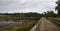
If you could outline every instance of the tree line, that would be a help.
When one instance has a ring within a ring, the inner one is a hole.
[[[58,6],[54,9],[58,11],[58,15],[60,16],[60,0],[58,0],[56,3]]]

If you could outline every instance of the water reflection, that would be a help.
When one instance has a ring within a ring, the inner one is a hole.
[[[9,24],[17,23],[20,24],[25,23],[30,20],[19,20],[15,21],[9,20],[0,20],[0,25],[4,25]]]
[[[11,23],[16,23],[12,21],[6,21],[2,20],[4,21],[0,21],[0,25],[10,24]]]

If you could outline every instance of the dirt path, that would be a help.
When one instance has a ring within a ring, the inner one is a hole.
[[[43,16],[40,21],[40,25],[37,27],[36,31],[54,31],[58,30],[57,26],[45,18]]]

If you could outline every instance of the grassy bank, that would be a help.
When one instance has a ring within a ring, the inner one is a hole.
[[[16,24],[10,24],[3,26],[0,27],[0,31],[30,31],[30,29],[40,20],[32,20],[32,21],[20,24],[14,23]],[[1,28],[2,28],[2,29],[1,30]]]
[[[18,28],[10,30],[8,31],[30,31],[30,30],[36,23],[36,21],[31,21],[33,22],[30,22],[27,24],[23,26],[21,26]]]

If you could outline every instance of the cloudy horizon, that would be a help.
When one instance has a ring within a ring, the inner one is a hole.
[[[23,12],[24,13],[29,12],[33,12],[42,13],[48,11],[54,11],[56,13],[55,9],[56,5],[56,3],[54,3],[58,0],[0,0],[0,13],[22,13]]]

